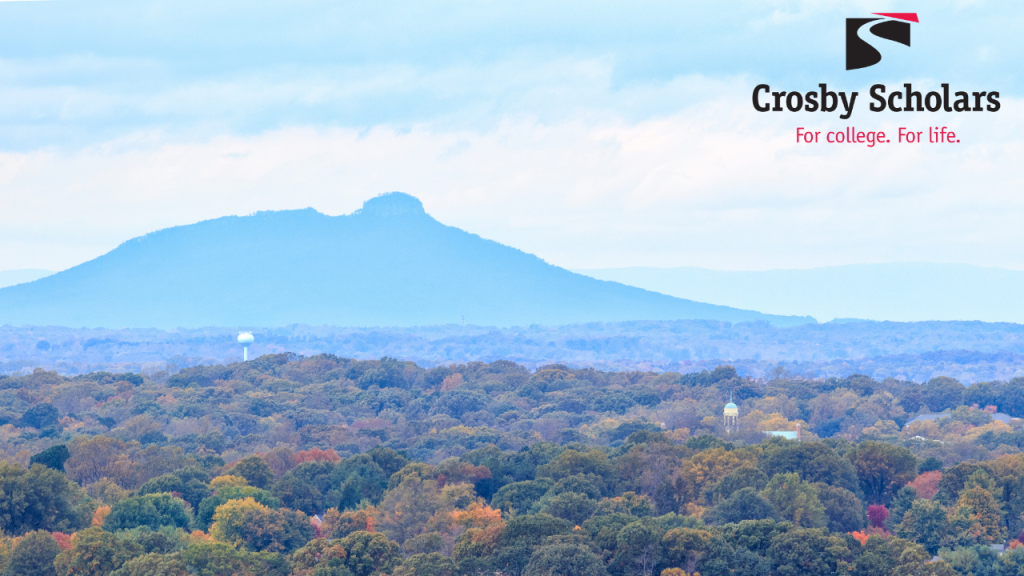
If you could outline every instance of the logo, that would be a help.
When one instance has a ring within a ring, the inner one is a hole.
[[[911,28],[910,23],[920,23],[916,13],[872,13],[883,18],[847,18],[846,23],[846,70],[854,70],[872,66],[881,61],[882,55],[877,49],[858,35],[859,30],[866,25],[877,21],[866,30],[876,37],[899,43],[911,47]]]

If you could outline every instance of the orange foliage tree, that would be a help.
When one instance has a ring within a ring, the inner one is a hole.
[[[921,474],[914,480],[906,484],[916,489],[918,498],[931,499],[939,492],[939,483],[942,477],[942,471],[929,471]]]

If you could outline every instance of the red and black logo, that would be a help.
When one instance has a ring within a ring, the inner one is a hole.
[[[858,35],[859,30],[866,25],[875,22],[867,30],[876,37],[899,43],[911,47],[911,28],[910,23],[920,23],[916,13],[872,13],[883,18],[847,18],[846,23],[846,70],[860,69],[872,66],[881,61],[882,55],[876,48]]]

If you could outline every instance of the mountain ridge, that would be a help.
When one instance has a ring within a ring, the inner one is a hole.
[[[126,241],[107,254],[70,269],[30,283],[0,289],[0,323],[122,327],[278,326],[296,323],[348,326],[408,326],[467,322],[498,326],[632,320],[707,319],[734,322],[766,321],[780,326],[815,322],[812,318],[775,316],[681,299],[617,283],[589,278],[546,263],[538,257],[439,222],[428,215],[418,199],[396,191],[368,200],[360,210],[348,215],[328,216],[311,209],[260,212],[247,216],[228,216],[156,231]]]

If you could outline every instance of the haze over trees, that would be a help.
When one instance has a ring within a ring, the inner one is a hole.
[[[70,378],[46,371],[0,379],[0,492],[0,572],[58,574],[476,575],[481,574],[799,574],[1017,574],[1024,566],[1018,535],[1024,530],[1024,421],[992,419],[993,412],[1024,416],[1020,381],[977,383],[969,387],[941,377],[922,384],[857,376],[816,380],[780,377],[763,382],[741,377],[729,366],[692,374],[579,370],[552,364],[533,371],[509,361],[424,367],[388,358],[362,362],[324,354],[308,358],[281,353],[238,364],[192,367],[156,380],[134,374],[92,373]],[[730,393],[740,408],[739,430],[727,435],[722,427],[721,409]],[[793,430],[800,424],[803,442],[766,438],[764,430]],[[999,556],[987,546],[1009,542],[1011,550]],[[915,415],[935,412],[944,417],[914,420]]]
[[[1011,379],[1024,373],[1024,325],[968,322],[888,323],[869,322],[835,323],[778,328],[765,323],[737,323],[698,321],[595,323],[551,327],[534,325],[501,329],[470,325],[473,317],[467,317],[467,325],[430,326],[414,328],[346,328],[299,325],[253,330],[257,340],[250,351],[254,355],[290,350],[309,356],[323,353],[365,359],[387,356],[411,360],[428,367],[446,364],[512,359],[532,369],[552,363],[619,371],[656,369],[683,373],[710,370],[721,364],[734,365],[741,374],[770,379],[776,371],[810,377],[844,377],[862,372],[881,380],[890,377],[923,382],[937,376],[950,376],[966,383]],[[242,359],[236,329],[218,328],[164,330],[146,329],[119,330],[0,326],[0,374],[40,367],[70,375],[97,371],[151,373],[203,364],[226,363]]]

